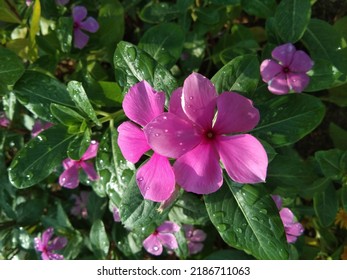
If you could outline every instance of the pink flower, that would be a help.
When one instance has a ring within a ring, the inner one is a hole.
[[[31,134],[33,138],[37,136],[38,134],[47,129],[53,126],[55,124],[48,122],[44,122],[40,120],[36,120],[34,124],[32,129]]]
[[[81,49],[85,47],[89,40],[89,36],[85,34],[82,30],[88,31],[89,32],[94,33],[99,29],[99,25],[97,21],[92,17],[89,17],[85,20],[84,20],[87,16],[87,9],[83,6],[75,6],[73,9],[72,13],[74,24],[73,29],[74,27],[74,46],[77,48]]]
[[[138,162],[142,155],[151,149],[147,142],[146,137],[142,129],[145,126],[153,119],[164,112],[165,96],[164,92],[156,92],[145,80],[134,85],[124,97],[123,108],[126,116],[134,122],[129,121],[122,123],[118,128],[119,135],[118,140],[118,144],[125,159],[133,163]],[[137,183],[144,198],[158,202],[168,199],[175,189],[175,180],[173,170],[168,159],[156,153],[154,153],[148,161],[139,168],[136,174]]]
[[[85,191],[81,191],[80,195],[79,196],[75,195],[72,195],[72,197],[75,201],[75,203],[73,207],[71,209],[71,214],[79,218],[81,217],[85,219],[88,217],[87,206],[90,193],[90,192]]]
[[[143,241],[143,245],[146,251],[151,254],[157,256],[161,255],[161,254],[163,250],[163,246],[171,250],[178,248],[178,246],[176,238],[173,233],[180,231],[180,227],[176,224],[170,221],[166,221],[161,225],[149,236]]]
[[[25,3],[26,1],[26,6],[30,6],[32,4],[33,0],[26,0]]]
[[[282,200],[280,196],[276,195],[272,195],[272,197],[275,202],[277,207],[280,211],[279,213],[285,230],[287,242],[290,243],[294,243],[300,235],[302,235],[304,231],[304,229],[301,223],[297,222],[292,211],[288,208],[282,208]]]
[[[269,91],[279,95],[286,94],[291,91],[297,92],[299,93],[303,91],[309,83],[310,79],[306,73],[313,67],[313,62],[309,56],[304,51],[296,50],[295,46],[289,43],[276,47],[272,52],[272,57],[275,59],[268,59],[263,61],[260,67],[260,71],[263,81],[267,83]]]
[[[253,107],[252,101],[234,92],[224,92],[218,96],[214,86],[208,79],[197,73],[192,73],[184,82],[183,88],[176,90],[171,96],[169,112],[161,114],[149,123],[144,129],[149,144],[155,152],[163,156],[177,159],[174,164],[176,182],[187,191],[199,194],[207,194],[217,191],[223,183],[222,169],[219,162],[220,159],[229,175],[234,181],[241,183],[256,183],[265,181],[268,162],[266,151],[258,140],[250,134],[235,134],[253,129],[259,121],[259,111]]]
[[[56,250],[60,250],[65,247],[67,243],[67,239],[64,237],[55,237],[52,241],[51,239],[55,230],[51,227],[50,227],[42,233],[42,237],[41,238],[37,237],[34,239],[35,246],[35,250],[41,252],[41,258],[44,260],[62,260],[64,259],[63,255],[58,254],[53,252]]]
[[[113,218],[115,222],[120,222],[121,220],[119,210],[115,205],[113,208]]]
[[[0,112],[0,127],[5,127],[5,128],[9,127],[10,123],[10,121],[5,115],[3,112]]]
[[[191,225],[183,225],[183,230],[184,230],[190,255],[196,254],[200,252],[203,248],[203,246],[204,246],[202,242],[206,239],[206,234],[203,230],[197,229],[196,229]]]
[[[99,178],[96,172],[92,163],[86,161],[92,158],[96,157],[99,143],[93,140],[88,148],[80,160],[73,160],[68,158],[63,161],[63,166],[65,170],[59,177],[59,184],[64,187],[72,189],[77,187],[79,183],[79,169],[82,168],[88,176],[89,179],[93,181],[97,180]]]

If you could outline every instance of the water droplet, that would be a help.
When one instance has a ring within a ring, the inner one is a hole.
[[[153,251],[158,251],[159,249],[159,247],[158,246],[154,246],[153,249]]]
[[[163,119],[166,120],[167,120],[167,116],[163,116]]]
[[[190,96],[189,99],[192,100],[195,98],[192,96]]]
[[[258,222],[259,222],[259,221],[258,217],[254,216],[250,218],[252,219],[251,220]]]
[[[33,176],[33,174],[31,173],[26,174],[25,176],[27,180],[31,180]]]
[[[93,145],[97,144],[98,143],[94,140],[93,139],[90,143]]]
[[[128,48],[127,52],[128,56],[131,60],[135,60],[137,56],[137,52],[135,48],[133,47],[129,47],[131,48]]]
[[[168,131],[168,129],[167,129],[164,130],[166,134]]]
[[[141,182],[142,180],[143,182],[143,177],[139,177],[137,180]]]
[[[222,211],[218,211],[212,214],[214,215],[211,215],[215,218],[223,218],[225,215],[226,214]]]
[[[265,209],[260,209],[259,212],[263,214],[267,214],[267,210]]]
[[[158,137],[161,135],[159,133],[155,133],[155,136]]]
[[[147,188],[146,186],[146,190],[150,190],[150,189],[149,185]]]
[[[236,232],[241,233],[243,233],[243,230],[240,228],[236,228]]]
[[[218,231],[223,232],[227,230],[230,226],[228,224],[220,223],[222,224],[218,224],[217,227]]]
[[[184,144],[181,142],[178,144],[181,146]]]

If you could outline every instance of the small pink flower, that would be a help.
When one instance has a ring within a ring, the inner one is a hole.
[[[166,221],[161,225],[149,236],[143,241],[143,245],[146,251],[151,254],[157,256],[161,255],[161,254],[163,250],[163,246],[171,250],[177,249],[178,248],[178,244],[176,238],[173,233],[180,231],[180,227],[176,224],[170,221]]]
[[[53,252],[56,250],[60,250],[65,247],[67,243],[67,239],[64,237],[55,237],[52,241],[51,239],[55,230],[51,227],[50,227],[42,233],[42,237],[41,238],[37,237],[34,239],[35,246],[35,250],[41,252],[41,258],[44,260],[62,260],[64,259],[63,255],[58,254]]]
[[[123,106],[125,114],[131,121],[124,122],[118,128],[119,135],[118,140],[118,144],[125,159],[133,163],[138,162],[142,155],[151,149],[147,142],[147,140],[142,128],[148,124],[153,119],[164,112],[165,96],[164,92],[156,92],[145,80],[132,86],[124,97]],[[168,159],[156,153],[154,153],[148,161],[139,168],[136,174],[137,183],[144,198],[157,202],[166,201],[174,191],[175,187],[175,180],[173,170]]]
[[[113,218],[115,222],[120,222],[121,220],[119,210],[115,205],[113,208]]]
[[[59,184],[64,187],[72,189],[77,187],[79,183],[79,169],[82,168],[88,176],[89,179],[93,181],[97,180],[99,178],[97,172],[96,172],[92,163],[86,161],[92,158],[96,157],[99,143],[93,140],[88,148],[80,160],[73,160],[68,158],[63,161],[63,166],[65,170],[59,177]]]
[[[266,176],[268,161],[266,152],[262,145],[256,138],[249,134],[240,133],[251,130],[256,126],[259,120],[259,112],[253,105],[252,101],[234,92],[224,92],[219,96],[214,86],[208,79],[197,73],[192,73],[184,82],[183,88],[176,90],[171,96],[169,112],[161,114],[145,126],[144,130],[149,144],[155,152],[163,156],[177,159],[173,166],[175,173],[176,182],[187,191],[199,194],[207,194],[217,191],[223,183],[222,169],[219,160],[222,162],[228,174],[235,182],[244,183],[256,183],[263,182]]]
[[[300,93],[306,88],[309,83],[310,79],[306,73],[312,69],[314,63],[308,55],[304,51],[296,50],[295,46],[288,42],[287,44],[281,45],[275,48],[272,52],[273,59],[268,59],[263,61],[260,67],[260,71],[263,81],[267,83],[269,91],[275,94],[280,95],[286,94],[292,91]]]
[[[47,129],[53,126],[55,124],[48,122],[44,122],[40,120],[36,120],[34,124],[32,129],[31,134],[33,138],[37,136],[38,134]]]
[[[99,25],[97,21],[92,17],[85,18],[87,17],[87,9],[83,6],[75,6],[72,13],[74,24],[73,29],[74,27],[74,46],[77,48],[81,49],[85,47],[89,40],[89,36],[85,34],[82,30],[88,31],[89,32],[94,33],[99,29]]]
[[[287,242],[290,243],[294,243],[300,235],[302,235],[304,231],[304,229],[301,223],[297,222],[292,211],[288,208],[282,208],[282,200],[280,196],[276,195],[272,195],[272,197],[275,202],[277,207],[280,211],[279,213],[285,230]]]
[[[81,191],[80,195],[79,196],[75,195],[72,195],[72,197],[75,201],[75,203],[73,207],[71,209],[71,214],[79,218],[81,217],[85,219],[88,217],[87,206],[90,193],[90,192],[85,191]]]
[[[7,118],[3,112],[0,112],[0,127],[4,127],[5,128],[9,127],[10,123],[11,123],[9,119]]]
[[[200,252],[203,248],[204,244],[202,242],[207,238],[206,234],[203,230],[199,229],[195,229],[192,225],[183,225],[183,228],[187,242],[188,248],[190,255],[196,254]]]
[[[26,1],[26,6],[30,6],[32,4],[33,0],[26,0],[25,3]]]

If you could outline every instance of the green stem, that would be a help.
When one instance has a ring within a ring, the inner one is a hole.
[[[99,119],[100,123],[104,123],[108,121],[112,121],[114,122],[124,118],[125,117],[123,109],[111,114],[105,112],[97,111],[97,114],[102,115],[104,115],[105,116]]]

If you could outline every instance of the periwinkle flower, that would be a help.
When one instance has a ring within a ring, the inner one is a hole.
[[[74,206],[70,209],[71,214],[79,218],[83,217],[82,218],[86,219],[88,216],[87,206],[90,193],[90,192],[85,191],[81,191],[80,195],[72,195],[72,197],[75,201],[75,202]]]
[[[304,231],[304,229],[301,223],[297,222],[292,211],[288,208],[282,208],[282,200],[280,196],[276,195],[272,195],[272,197],[275,202],[277,207],[280,211],[279,213],[283,224],[286,235],[287,242],[290,243],[294,243],[300,235],[302,235]]]
[[[64,187],[72,189],[77,187],[79,183],[79,169],[83,169],[87,175],[90,180],[94,181],[99,178],[97,173],[94,168],[93,163],[86,161],[95,157],[96,157],[99,143],[93,140],[86,151],[83,155],[80,160],[75,160],[68,158],[63,161],[63,166],[65,170],[59,177],[59,184]]]
[[[199,194],[207,194],[217,191],[221,186],[223,182],[222,168],[219,163],[220,159],[228,174],[235,182],[244,183],[257,183],[265,181],[268,162],[267,154],[261,143],[253,135],[241,133],[253,129],[259,121],[259,112],[253,105],[252,101],[234,92],[224,92],[218,95],[214,86],[208,79],[197,73],[192,73],[184,82],[183,88],[178,89],[172,94],[169,111],[158,116],[145,126],[144,130],[149,144],[156,153],[176,160],[173,166],[175,173],[176,182],[187,191]]]
[[[161,255],[163,250],[163,246],[170,250],[173,250],[178,248],[178,244],[176,238],[173,233],[177,232],[181,229],[180,228],[176,223],[169,221],[165,221],[163,224],[156,228],[156,230],[149,236],[143,241],[143,245],[146,251],[151,254],[157,256]]]
[[[9,119],[7,118],[3,112],[0,112],[0,127],[4,127],[5,128],[9,127],[10,123],[11,123]]]
[[[207,236],[205,232],[203,230],[194,228],[192,225],[183,225],[183,228],[187,242],[189,253],[191,255],[199,253],[203,248],[204,244],[203,243]]]
[[[87,17],[87,9],[83,6],[75,6],[73,9],[72,14],[74,25],[73,24],[74,32],[74,46],[77,48],[81,49],[85,47],[89,40],[89,36],[82,31],[83,30],[93,33],[94,33],[99,29],[99,25],[97,21],[92,17]]]
[[[53,251],[63,249],[66,245],[68,240],[64,237],[56,237],[52,240],[51,240],[53,236],[55,230],[51,227],[49,228],[43,232],[41,238],[37,237],[34,240],[35,246],[35,250],[41,252],[41,258],[44,260],[63,260],[64,256],[56,253]]]
[[[34,137],[35,137],[43,131],[53,126],[55,124],[48,122],[44,122],[40,120],[36,120],[32,128],[31,132],[31,136]]]
[[[275,48],[272,52],[272,59],[267,59],[263,61],[260,67],[260,71],[262,78],[262,80],[268,84],[268,90],[273,93],[279,95],[287,94],[291,91],[299,93],[305,89],[309,83],[310,79],[306,72],[312,69],[314,63],[308,55],[303,51],[297,50],[293,44],[287,43],[288,44],[281,45]]]
[[[151,149],[147,142],[143,129],[150,121],[159,115],[164,112],[165,97],[165,93],[156,91],[145,81],[141,81],[130,88],[123,101],[123,107],[125,114],[131,121],[127,121],[121,124],[118,128],[119,135],[118,140],[118,144],[125,159],[133,163],[137,163],[143,154]],[[139,168],[136,174],[136,178],[139,189],[144,198],[157,202],[166,201],[175,190],[175,182],[174,173],[169,161],[167,158],[156,153],[154,153],[148,161]]]
[[[115,222],[120,222],[121,220],[119,210],[115,205],[113,208],[113,218]]]

